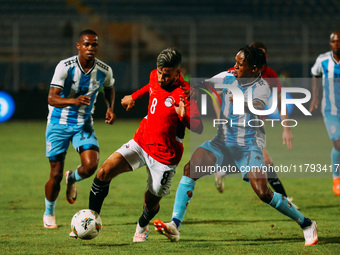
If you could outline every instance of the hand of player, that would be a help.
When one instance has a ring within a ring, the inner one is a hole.
[[[319,102],[318,98],[316,98],[312,100],[310,105],[309,112],[312,113],[312,111],[315,111],[313,110],[318,109]]]
[[[76,106],[85,105],[89,105],[91,104],[90,97],[83,95],[81,95],[77,98],[75,98],[75,104]]]
[[[293,136],[291,132],[290,128],[284,128],[282,135],[283,144],[286,144],[288,149],[291,150],[292,148]]]
[[[184,90],[183,95],[187,96],[184,98],[187,100],[195,99],[193,100],[197,101],[199,93],[197,89],[196,88],[186,89],[181,86],[180,88],[183,90]]]
[[[129,96],[124,96],[124,97],[121,101],[122,106],[127,110],[125,111],[129,111],[135,104],[135,101],[133,100],[131,95],[127,95]]]
[[[114,123],[116,119],[116,115],[115,114],[112,110],[113,109],[109,108],[106,113],[105,122],[105,123],[109,124],[113,124]]]
[[[186,110],[187,105],[183,97],[181,95],[180,97],[180,101],[177,105],[176,101],[174,105],[176,113],[181,117],[184,118],[186,115],[187,108]]]

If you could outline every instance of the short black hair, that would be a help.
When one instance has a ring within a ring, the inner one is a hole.
[[[98,36],[96,32],[90,29],[88,29],[81,31],[79,34],[79,40],[82,36],[86,35],[90,35],[88,34]]]
[[[167,67],[180,68],[181,63],[182,61],[182,57],[178,50],[174,48],[166,48],[158,55],[157,60],[157,67]]]
[[[262,67],[267,65],[266,61],[266,57],[264,52],[260,49],[256,47],[252,46],[246,46],[240,49],[244,54],[244,61],[248,63],[249,66],[255,66],[261,69]]]
[[[248,46],[257,48],[262,49],[266,50],[264,51],[267,52],[267,48],[265,44],[263,42],[257,41],[255,41],[253,42]]]

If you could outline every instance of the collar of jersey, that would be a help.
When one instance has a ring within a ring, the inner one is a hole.
[[[331,50],[331,56],[334,62],[338,65],[340,64],[340,61],[338,62],[335,60],[333,52]]]
[[[79,61],[78,56],[76,56],[76,62],[82,73],[86,75],[90,73],[91,73],[95,66],[97,62],[97,60],[95,57],[94,63],[91,69],[86,73],[83,69]]]
[[[253,85],[261,79],[261,74],[260,72],[259,76],[249,83],[245,83],[243,84],[239,82],[238,82],[241,87],[245,87],[252,86]]]

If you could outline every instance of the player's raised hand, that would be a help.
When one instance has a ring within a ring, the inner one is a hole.
[[[109,124],[113,124],[114,123],[116,119],[116,115],[115,114],[111,108],[109,108],[106,113],[105,122],[105,123]]]
[[[122,106],[127,110],[125,111],[129,111],[135,104],[135,100],[133,100],[131,95],[126,95],[128,96],[124,96],[124,97],[121,101]]]
[[[184,118],[186,115],[187,108],[186,110],[187,105],[183,97],[184,96],[180,96],[180,100],[178,104],[176,101],[174,105],[176,113],[181,117]]]
[[[82,105],[90,105],[91,103],[90,98],[89,96],[81,95],[79,97],[75,99],[76,103],[75,101],[75,105],[79,106]]]

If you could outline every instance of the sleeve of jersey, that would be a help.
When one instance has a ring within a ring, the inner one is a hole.
[[[113,77],[113,73],[111,67],[109,67],[107,74],[107,75],[103,84],[103,87],[108,88],[113,87],[115,82],[115,79]]]
[[[184,118],[179,117],[180,119],[184,124],[184,125],[192,131],[197,133],[201,133],[203,131],[203,127],[199,110],[197,105],[194,99],[193,98],[187,106],[187,110],[186,115]]]
[[[56,87],[63,89],[65,80],[66,80],[68,73],[64,63],[63,62],[59,62],[59,63],[56,67],[53,77],[52,76],[51,86]]]
[[[311,72],[313,76],[321,76],[322,74],[322,69],[321,62],[319,58],[319,56],[311,69]]]
[[[143,97],[145,95],[149,93],[149,84],[147,84],[147,85],[136,91],[131,95],[133,100],[136,100]]]

